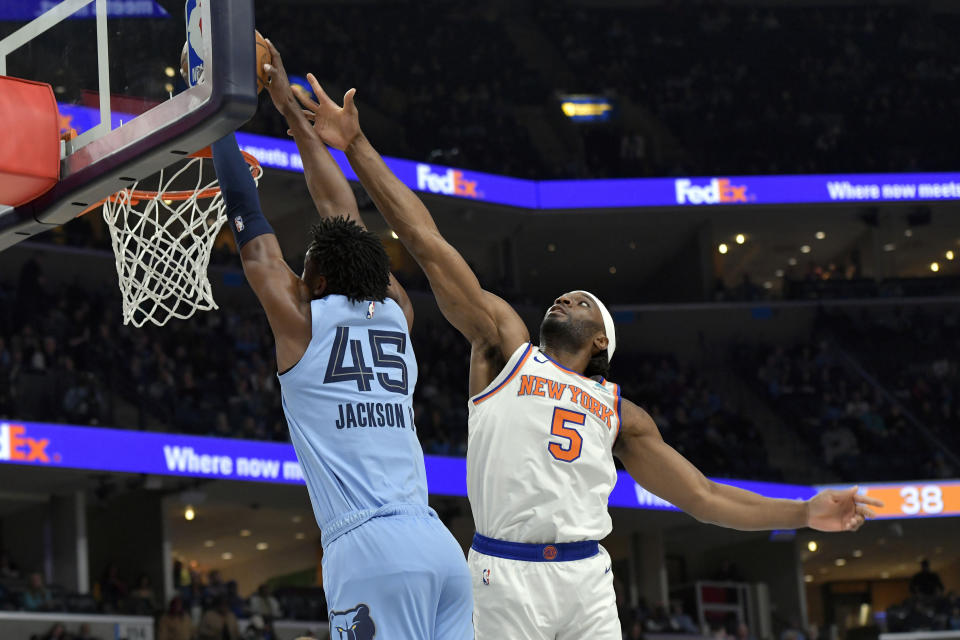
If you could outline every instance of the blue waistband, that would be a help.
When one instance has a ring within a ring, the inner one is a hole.
[[[436,512],[430,507],[426,505],[407,503],[393,503],[376,508],[353,511],[338,517],[321,525],[321,543],[324,548],[339,537],[360,526],[373,518],[405,515],[438,518]]]
[[[510,542],[486,537],[475,533],[471,547],[478,552],[486,555],[508,559],[532,562],[561,562],[578,560],[593,557],[599,553],[599,541],[586,541],[566,543],[538,544]]]

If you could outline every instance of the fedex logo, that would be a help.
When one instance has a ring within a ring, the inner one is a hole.
[[[26,429],[23,425],[13,425],[5,423],[0,423],[0,461],[49,463],[50,459],[47,450],[49,439],[34,439],[25,435]]]
[[[694,184],[688,179],[679,179],[675,181],[676,195],[677,204],[692,204],[697,205],[708,204],[712,205],[721,204],[730,204],[747,203],[755,199],[747,193],[748,185],[733,185],[727,178],[714,178],[708,184],[700,186]]]
[[[464,179],[462,171],[449,169],[444,173],[440,174],[433,173],[429,164],[417,163],[417,189],[445,195],[478,198],[484,194],[477,192],[477,182]]]

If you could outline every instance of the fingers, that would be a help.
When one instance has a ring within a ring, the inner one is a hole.
[[[300,85],[293,84],[292,87],[294,94],[298,101],[304,109],[305,112],[309,111],[311,115],[319,111],[321,109],[320,105],[314,102]]]
[[[356,89],[354,88],[349,89],[344,96],[344,110],[350,113],[355,113],[357,110],[354,101],[354,97],[356,93]]]
[[[283,68],[283,63],[280,54],[270,39],[265,39],[268,49],[271,55],[272,62],[275,66],[279,68]]]
[[[337,106],[326,94],[314,75],[311,73],[307,73],[307,79],[313,90],[315,95],[320,101],[324,102],[329,106]],[[320,105],[316,105],[318,109]]]
[[[876,517],[876,512],[868,507],[862,505],[858,505],[856,509],[856,513],[862,516],[866,519],[871,519]]]
[[[854,501],[858,504],[865,504],[874,506],[881,507],[885,506],[881,500],[867,496],[867,495],[858,494],[854,496]]]

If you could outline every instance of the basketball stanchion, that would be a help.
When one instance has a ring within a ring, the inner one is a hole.
[[[190,155],[182,167],[160,171],[156,190],[138,189],[138,182],[102,200],[103,217],[110,230],[120,288],[124,323],[140,327],[149,322],[162,327],[172,318],[187,319],[197,311],[217,309],[207,272],[214,242],[226,219],[225,205],[213,168],[204,169],[204,160],[212,158],[209,147]],[[263,169],[254,156],[243,152],[258,185]],[[175,185],[189,179],[194,186],[187,189],[174,189]]]

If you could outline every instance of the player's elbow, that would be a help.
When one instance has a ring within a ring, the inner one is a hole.
[[[683,507],[684,510],[700,522],[707,524],[719,524],[717,516],[717,512],[716,505],[718,497],[718,493],[716,489],[716,483],[706,478],[701,482],[697,483],[695,488],[691,493],[687,502]]]

